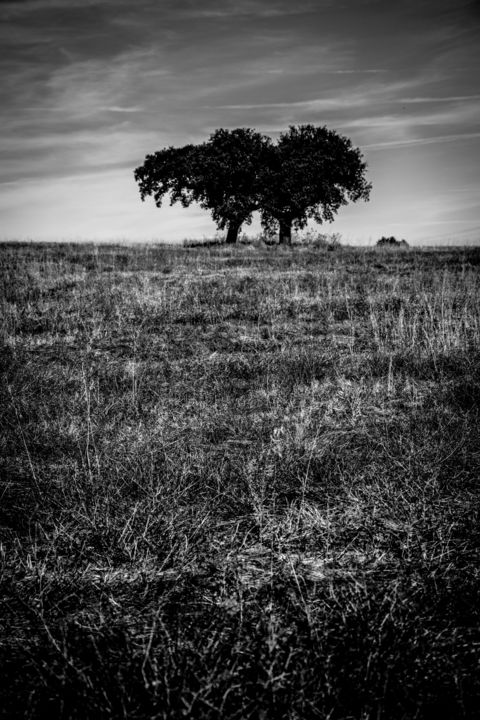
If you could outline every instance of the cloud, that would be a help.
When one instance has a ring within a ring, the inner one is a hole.
[[[349,98],[345,97],[319,98],[308,100],[289,102],[267,103],[244,104],[234,105],[223,105],[213,106],[218,109],[235,110],[239,110],[292,109],[296,108],[305,109],[310,109],[318,111],[329,110],[357,106],[363,106],[367,104],[367,100],[361,97]]]
[[[123,113],[136,113],[140,112],[144,109],[143,108],[139,106],[128,107],[112,106],[107,106],[103,108],[101,108],[110,112]]]
[[[461,133],[439,136],[434,136],[419,138],[413,138],[405,140],[396,140],[367,144],[363,144],[361,148],[368,149],[386,149],[426,145],[442,143],[446,143],[471,140],[480,138],[480,132],[476,132],[474,133]]]
[[[467,105],[463,105],[442,111],[411,114],[399,112],[394,114],[382,115],[378,114],[365,116],[350,120],[346,120],[342,125],[349,128],[387,128],[393,131],[399,129],[403,131],[425,126],[447,126],[451,125],[456,126],[478,125],[477,120],[479,116],[480,108],[477,103]]]
[[[437,103],[446,103],[461,102],[475,100],[480,100],[480,95],[475,94],[473,95],[468,95],[437,97],[411,97],[399,98],[397,102],[404,104]]]
[[[314,9],[318,9],[319,3],[307,2],[298,2],[294,3],[284,2],[270,2],[268,5],[257,0],[224,0],[223,7],[219,7],[215,4],[210,7],[205,7],[206,3],[202,3],[203,7],[195,6],[182,11],[182,15],[187,16],[192,19],[204,18],[215,19],[231,19],[232,17],[245,16],[268,18],[275,18],[310,13]],[[321,4],[325,7],[332,6],[332,0],[324,0]]]
[[[349,83],[342,88],[334,87],[335,91],[334,95],[293,101],[275,102],[244,103],[214,106],[220,109],[238,109],[303,108],[311,108],[321,110],[326,110],[340,108],[359,107],[401,102],[396,96],[400,92],[416,88],[423,85],[425,81],[425,77],[419,76],[405,80],[398,80],[372,81],[357,83],[353,87]],[[342,74],[351,75],[353,71],[331,70],[321,70],[329,74]],[[340,58],[336,57],[333,61],[338,63]],[[381,73],[378,69],[374,74]]]
[[[388,72],[385,68],[365,68],[363,69],[347,69],[329,70],[321,71],[321,72],[330,74],[345,75],[373,74],[380,74]]]
[[[111,4],[111,0],[20,0],[1,0],[0,5],[0,9],[9,13],[23,13],[36,12],[44,10],[59,9],[66,11],[79,7],[82,8],[108,4]],[[127,0],[115,0],[119,5],[128,4]]]

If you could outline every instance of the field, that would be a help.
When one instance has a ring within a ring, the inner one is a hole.
[[[480,249],[414,250],[241,247],[189,248],[6,244],[0,247],[2,272],[1,499],[0,714],[8,718],[123,718],[392,720],[418,718],[478,718],[480,705]]]

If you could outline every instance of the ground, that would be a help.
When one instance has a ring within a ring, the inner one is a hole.
[[[1,424],[1,664],[0,713],[9,718],[289,718],[477,718],[480,705],[480,471],[480,249],[425,250],[239,246],[192,248],[11,244],[0,246],[2,277]]]

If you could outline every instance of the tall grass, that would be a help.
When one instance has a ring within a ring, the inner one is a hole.
[[[10,244],[2,246],[2,464],[1,469],[2,681],[0,711],[6,717],[113,718],[400,718],[477,718],[480,699],[478,550],[479,546],[480,255],[478,250],[388,252],[379,250],[239,247],[177,248]]]

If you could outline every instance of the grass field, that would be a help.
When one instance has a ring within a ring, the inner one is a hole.
[[[8,718],[128,718],[381,720],[480,717],[480,249],[390,251],[386,250],[243,247],[188,248],[5,244],[0,248],[2,272],[1,501],[0,714]]]

